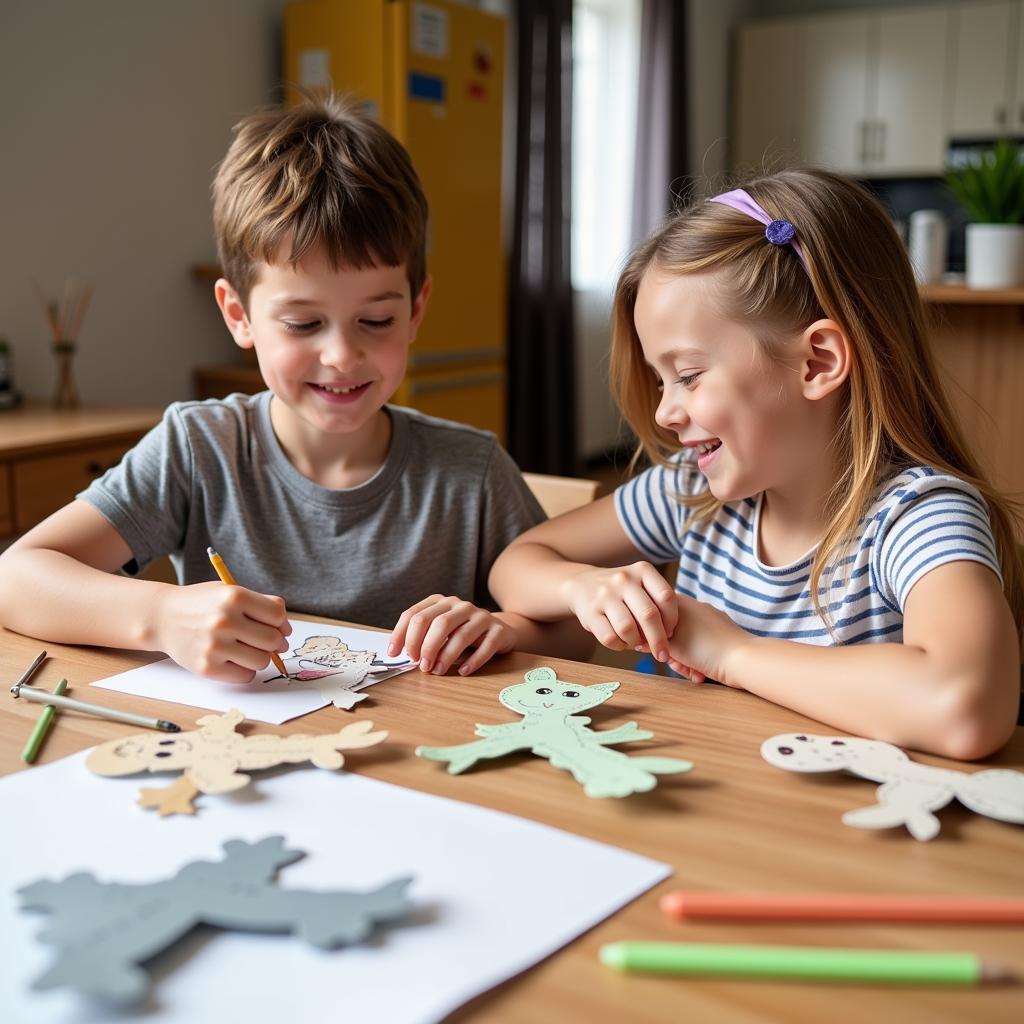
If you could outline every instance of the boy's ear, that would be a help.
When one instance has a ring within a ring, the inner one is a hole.
[[[250,323],[244,306],[237,292],[226,279],[220,278],[215,282],[215,297],[225,322],[235,342],[241,348],[246,349],[254,347]]]
[[[425,314],[428,300],[432,290],[432,279],[428,274],[424,280],[422,287],[418,295],[414,300],[412,306],[411,320],[412,336],[410,341],[415,340],[416,334]]]
[[[831,394],[845,382],[851,370],[852,350],[846,334],[835,321],[824,319],[811,324],[801,335],[801,390],[808,400],[819,400]]]

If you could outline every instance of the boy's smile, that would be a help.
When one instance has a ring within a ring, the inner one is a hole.
[[[430,289],[429,280],[413,302],[405,267],[334,268],[321,248],[308,253],[294,268],[287,261],[291,243],[284,243],[274,264],[261,264],[245,310],[229,290],[218,287],[218,300],[238,346],[255,349],[263,379],[274,395],[270,414],[277,438],[299,470],[322,483],[322,471],[329,462],[361,465],[366,479],[383,463],[390,439],[390,421],[383,408],[399,388],[406,369],[408,350],[422,319]]]

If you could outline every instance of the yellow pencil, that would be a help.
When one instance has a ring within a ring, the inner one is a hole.
[[[218,576],[223,583],[230,585],[237,585],[235,580],[223,559],[217,552],[208,546],[208,556]],[[290,677],[283,662],[277,653],[271,652],[271,658],[280,673],[287,678]]]

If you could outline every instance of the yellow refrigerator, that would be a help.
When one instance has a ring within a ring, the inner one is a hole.
[[[425,320],[410,353],[409,373],[394,401],[426,412],[492,430],[504,441],[506,421],[506,264],[502,236],[502,165],[505,22],[501,16],[441,0],[302,0],[286,5],[284,20],[284,78],[287,102],[294,102],[296,85],[311,90],[330,88],[355,95],[407,148],[423,184],[430,208],[426,261],[434,286]]]

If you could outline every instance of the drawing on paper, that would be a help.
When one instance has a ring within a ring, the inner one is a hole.
[[[558,679],[554,670],[546,666],[527,672],[524,682],[503,689],[498,696],[503,705],[523,716],[523,722],[493,725],[477,725],[475,733],[484,739],[450,747],[417,747],[416,754],[427,759],[448,763],[449,774],[461,773],[482,759],[496,758],[524,749],[548,760],[555,767],[569,770],[590,797],[621,797],[655,788],[658,774],[684,773],[693,767],[691,762],[665,757],[635,757],[607,748],[611,745],[651,738],[654,734],[632,722],[602,733],[589,729],[590,718],[576,715],[609,700],[620,683],[608,682],[586,685],[572,684]]]
[[[336,708],[350,711],[357,702],[365,698],[366,694],[354,693],[366,680],[367,676],[409,666],[411,662],[408,658],[389,663],[381,661],[373,650],[354,650],[335,635],[318,635],[309,637],[284,660],[289,682],[304,684],[304,688],[317,690],[330,699]],[[263,679],[264,684],[284,678],[279,674]]]

